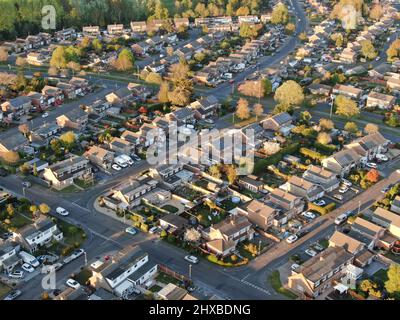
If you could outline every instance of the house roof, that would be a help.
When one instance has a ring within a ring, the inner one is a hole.
[[[60,171],[64,172],[67,167],[75,165],[81,162],[87,162],[87,161],[84,157],[75,155],[72,155],[71,157],[61,161],[59,161],[55,163],[48,167],[52,170],[52,171],[57,173]]]
[[[371,222],[360,217],[357,217],[353,223],[351,228],[358,231],[371,236],[376,238],[378,234],[382,232],[383,228]]]
[[[307,191],[308,190],[315,186],[315,184],[309,181],[294,175],[289,178],[288,183],[298,187]]]
[[[231,240],[226,241],[225,239],[215,239],[207,242],[207,246],[214,250],[215,251],[222,253],[230,249],[235,247],[236,245],[234,241],[229,241]]]
[[[330,243],[333,243],[335,247],[336,246],[343,247],[347,251],[351,253],[353,253],[357,252],[360,248],[364,246],[365,245],[361,242],[339,231],[335,231],[331,238],[329,239]]]
[[[85,158],[86,157],[90,156],[94,156],[102,159],[108,155],[106,154],[113,153],[110,151],[95,145],[88,150],[84,153]]]
[[[362,90],[348,85],[336,84],[333,88],[333,90],[335,90],[351,94],[358,95],[362,93]]]
[[[8,103],[14,107],[14,108],[18,108],[26,104],[31,102],[31,99],[29,97],[25,96],[20,96],[9,100]]]
[[[275,199],[288,203],[290,203],[297,199],[298,197],[291,193],[279,188],[276,188],[271,191],[270,196],[271,201],[273,201]]]
[[[66,116],[69,120],[73,121],[77,120],[83,117],[87,116],[87,114],[84,110],[79,107],[75,107],[77,108],[72,109],[63,115]]]
[[[315,282],[321,279],[332,271],[351,259],[353,254],[348,253],[344,248],[340,247],[328,247],[328,248],[305,262],[297,271],[302,274],[306,278],[313,282]]]
[[[340,151],[331,156],[331,158],[333,158],[343,167],[358,161],[360,157],[360,156],[355,150],[351,149],[344,149]]]
[[[317,176],[322,178],[329,179],[333,176],[336,176],[336,174],[328,170],[323,167],[315,165],[310,165],[306,171],[306,172]]]
[[[188,222],[188,220],[178,215],[174,214],[168,214],[159,219],[161,220],[159,221],[163,221],[169,225],[170,225],[178,229],[182,229]]]
[[[278,125],[282,125],[288,122],[292,121],[292,118],[289,113],[283,112],[276,115],[275,115],[268,119],[266,120],[272,120],[278,124]]]
[[[193,112],[195,112],[190,108],[186,107],[182,107],[184,108],[181,108],[172,112],[172,115],[178,120],[187,119],[185,118],[189,117],[193,116]]]
[[[381,133],[377,132],[376,132],[360,138],[355,140],[349,144],[348,145],[350,148],[356,146],[354,145],[359,145],[364,151],[368,151],[378,147],[385,144],[389,142]]]
[[[158,292],[158,295],[162,297],[167,300],[182,300],[187,293],[188,292],[184,289],[179,287],[172,283],[169,283]]]
[[[49,217],[41,216],[39,216],[41,217],[32,224],[27,225],[20,229],[18,232],[23,238],[28,239],[36,237],[36,233],[43,232],[49,229],[55,225],[55,224]]]
[[[264,219],[268,219],[268,217],[276,213],[276,209],[261,202],[257,200],[253,200],[249,202],[242,206],[243,210],[247,211],[249,216],[256,215],[257,215],[264,218]]]
[[[400,215],[397,214],[383,208],[379,207],[373,212],[372,216],[381,220],[385,221],[385,222],[400,228]]]
[[[233,215],[231,215],[231,216],[220,222],[211,226],[211,228],[215,230],[219,230],[223,235],[231,236],[243,229],[251,226],[251,224],[247,218],[243,216]]]

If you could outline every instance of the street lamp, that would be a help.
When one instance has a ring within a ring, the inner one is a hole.
[[[87,261],[87,255],[86,251],[84,251],[84,255],[85,265],[86,266],[88,262]]]
[[[26,197],[25,187],[22,187],[23,196]]]
[[[360,213],[361,205],[361,201],[359,200],[358,212],[358,216]]]
[[[189,268],[189,279],[192,279],[192,266],[190,263]]]

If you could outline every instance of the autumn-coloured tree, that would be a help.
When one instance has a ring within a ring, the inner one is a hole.
[[[194,228],[190,228],[185,231],[184,238],[186,241],[196,243],[200,240],[201,236],[201,233],[197,230]]]
[[[367,134],[371,134],[379,132],[379,128],[378,125],[370,123],[368,123],[364,128],[364,132]]]
[[[4,47],[0,47],[0,62],[4,62],[8,60],[9,55],[8,53],[8,49]]]
[[[20,157],[18,153],[14,151],[9,151],[2,154],[2,157],[5,162],[9,164],[15,164],[19,162],[20,161]]]
[[[342,95],[339,95],[335,98],[336,114],[344,116],[349,118],[352,117],[358,116],[360,113],[360,111],[358,107],[356,102],[351,99],[346,97]]]
[[[47,204],[43,203],[42,202],[39,206],[39,211],[43,214],[45,215],[49,213],[51,209],[50,208]]]
[[[350,133],[354,133],[353,134],[357,132],[358,131],[358,127],[356,123],[354,122],[347,122],[344,127],[344,130]]]
[[[246,99],[240,98],[237,104],[236,115],[239,119],[244,120],[249,118],[250,117],[250,113],[248,101]]]
[[[318,143],[326,145],[326,144],[330,144],[332,141],[330,134],[329,134],[325,132],[320,132],[317,137],[317,139]]]
[[[366,179],[370,182],[372,183],[376,183],[379,179],[379,172],[375,169],[371,169],[366,175]]]
[[[372,8],[369,13],[369,17],[373,20],[374,20],[378,21],[383,15],[384,14],[382,5],[380,4],[375,4]]]
[[[214,165],[210,166],[208,170],[210,175],[214,177],[215,178],[220,179],[221,177],[220,167],[217,165]]]
[[[292,107],[292,106],[299,105],[304,101],[304,96],[303,89],[297,82],[292,80],[289,80],[285,82],[279,87],[277,89],[274,96],[274,100],[281,104]]]
[[[30,131],[29,127],[27,123],[22,123],[24,124],[20,124],[18,127],[18,130],[26,137]]]
[[[225,167],[225,173],[227,177],[229,184],[233,184],[236,180],[237,179],[237,175],[236,168],[232,165],[228,165],[226,166]]]
[[[334,122],[332,120],[324,118],[321,118],[319,122],[319,125],[322,130],[330,131],[331,130],[334,128]]]
[[[256,117],[256,122],[258,119],[258,117],[262,116],[264,112],[264,108],[263,108],[262,104],[261,104],[258,103],[253,106],[253,111]]]
[[[157,96],[159,101],[159,102],[163,103],[167,103],[169,100],[168,93],[169,95],[169,85],[167,81],[161,83],[159,91]]]

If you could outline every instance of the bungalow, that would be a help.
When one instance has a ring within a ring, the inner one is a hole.
[[[183,170],[183,165],[178,163],[179,164],[172,165],[166,164],[162,164],[154,168],[150,168],[149,171],[150,176],[151,176],[156,179],[162,180],[166,180],[174,175],[179,172]]]
[[[124,28],[123,24],[112,24],[107,26],[107,30],[108,34],[113,35],[119,35],[123,34],[124,30]]]
[[[151,261],[148,254],[137,247],[135,247],[132,251],[125,253],[120,252],[107,261],[99,260],[92,265],[92,276],[88,279],[91,285],[97,288],[102,288],[109,292],[114,293],[116,296],[124,298],[133,293],[135,286],[144,284],[155,275],[158,269],[158,265]]]
[[[132,21],[130,24],[131,30],[134,32],[139,32],[137,33],[146,32],[147,30],[147,25],[145,21]]]
[[[210,226],[208,233],[206,237],[209,241],[205,244],[209,250],[215,254],[221,256],[226,256],[230,254],[236,249],[236,245],[240,242],[253,239],[254,233],[253,229],[251,229],[251,224],[248,219],[244,216],[238,215],[232,215],[217,224]]]
[[[284,136],[288,135],[293,127],[292,123],[293,119],[292,118],[288,113],[284,112],[283,112],[266,119],[261,122],[262,125],[265,130],[270,130],[276,132],[281,132]]]
[[[114,160],[114,152],[104,149],[98,146],[93,146],[83,154],[84,157],[88,159],[91,163],[96,165],[106,170],[109,170]]]
[[[84,110],[79,107],[75,107],[75,108],[60,116],[55,119],[59,127],[64,128],[75,130],[82,131],[86,128],[88,121],[88,114]]]
[[[287,191],[283,190],[279,188],[275,188],[270,192],[269,196],[269,200],[274,204],[287,211],[288,218],[292,217],[304,211],[305,203],[303,199]]]
[[[216,114],[220,108],[221,105],[219,101],[215,96],[211,95],[196,101],[190,104],[190,107],[195,110],[195,117],[198,119],[205,119],[211,117]]]
[[[113,139],[109,142],[109,146],[110,150],[114,151],[118,154],[125,154],[130,155],[134,153],[135,149],[135,145],[126,140],[117,137],[113,137]]]
[[[305,262],[295,271],[288,278],[288,287],[297,292],[311,298],[316,298],[328,289],[332,287],[333,281],[338,279],[345,275],[345,271],[348,265],[352,263],[354,256],[341,247],[328,247],[328,248]]]
[[[314,165],[310,165],[305,172],[304,172],[302,177],[307,180],[314,183],[319,185],[323,188],[325,192],[330,192],[334,190],[339,187],[340,183],[339,179],[338,179],[336,174],[322,167]]]
[[[45,103],[48,105],[59,105],[63,102],[64,98],[64,96],[61,89],[57,87],[46,85],[42,90],[41,92],[42,94],[45,98]]]
[[[397,214],[385,209],[378,207],[373,213],[371,217],[373,222],[383,227],[388,229],[389,232],[395,236],[395,237],[400,238],[400,215]]]
[[[12,242],[5,242],[0,244],[0,271],[6,273],[11,273],[12,271],[18,264],[22,263],[22,259],[19,257],[18,253],[20,250],[20,245],[16,243]]]
[[[383,153],[387,151],[387,147],[390,141],[384,137],[381,133],[377,132],[363,137],[359,138],[344,146],[344,149],[350,149],[355,151],[361,157],[360,162],[364,163],[374,158],[378,154]]]
[[[362,90],[348,85],[336,84],[333,88],[332,93],[335,95],[342,95],[352,99],[358,100],[361,96],[362,94]]]
[[[181,26],[188,27],[189,27],[189,20],[186,16],[186,18],[174,18],[174,22],[175,28],[176,29],[178,30]]]
[[[50,244],[52,240],[59,241],[63,240],[63,233],[59,230],[57,226],[49,217],[42,216],[32,223],[34,224],[27,225],[13,232],[13,240],[17,241],[24,248],[28,251],[32,253],[36,251],[41,247],[47,244]]]
[[[297,196],[302,197],[310,201],[314,201],[324,196],[324,189],[319,185],[311,182],[303,178],[299,178],[299,177],[294,175],[290,177],[287,183],[287,191]]]
[[[395,105],[396,99],[394,96],[384,94],[372,91],[368,94],[368,96],[366,106],[370,108],[377,107],[381,109],[390,109]]]
[[[233,210],[234,212],[244,216],[254,225],[260,228],[265,231],[273,225],[274,219],[279,213],[279,210],[266,204],[265,204],[255,199],[251,201],[241,206],[240,206]]]
[[[400,195],[396,196],[394,200],[392,202],[390,209],[391,211],[396,213],[399,214],[400,214]]]
[[[189,225],[189,221],[186,219],[176,214],[167,214],[162,216],[159,220],[159,223],[161,227],[162,228],[170,233],[183,231]]]
[[[264,184],[262,181],[258,180],[258,177],[253,175],[250,175],[246,176],[239,176],[238,179],[238,185],[251,191],[255,193],[259,192],[262,188],[263,189]]]
[[[328,85],[320,84],[316,83],[312,83],[312,84],[308,86],[308,89],[312,94],[317,95],[330,96],[332,89],[332,87]]]
[[[15,115],[15,116],[19,116],[24,114],[28,112],[32,106],[31,101],[31,99],[26,96],[21,96],[14,98],[7,101],[1,104],[1,108],[3,112],[9,112]]]
[[[83,157],[74,155],[69,158],[58,162],[52,165],[45,169],[43,175],[44,179],[50,182],[52,186],[58,189],[62,189],[73,184],[75,179],[88,180],[93,178],[92,173],[92,169],[88,160]]]
[[[324,168],[339,175],[343,177],[349,173],[351,169],[355,168],[359,166],[361,161],[361,157],[356,151],[351,148],[347,149],[344,149],[338,152],[327,158],[321,160],[321,163]]]
[[[176,121],[180,123],[184,123],[195,120],[194,119],[194,114],[195,116],[194,110],[188,107],[185,107],[178,109],[166,115],[167,119],[168,119],[171,121]]]
[[[98,26],[84,26],[82,29],[82,33],[86,36],[92,36],[92,37],[100,35],[100,27]]]

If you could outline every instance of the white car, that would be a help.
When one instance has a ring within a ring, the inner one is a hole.
[[[376,160],[377,159],[381,161],[385,161],[385,162],[389,160],[389,158],[385,155],[381,154],[377,154],[376,156]]]
[[[46,112],[42,114],[42,118],[46,118],[50,115]]]
[[[308,248],[310,249],[306,249],[305,252],[306,254],[312,257],[316,256],[317,254],[317,252],[312,249]]]
[[[345,193],[350,189],[346,186],[343,186],[339,189],[339,193]]]
[[[65,209],[61,207],[57,207],[56,210],[56,212],[62,216],[68,216],[69,214],[69,212]]]
[[[21,266],[24,271],[31,273],[35,271],[35,270],[30,264],[26,263],[25,263]]]
[[[76,249],[71,255],[72,258],[75,259],[76,259],[83,255],[86,252],[82,249]]]
[[[316,215],[312,212],[308,211],[306,212],[302,212],[304,213],[300,214],[306,218],[311,219],[315,219],[316,217]]]
[[[370,168],[376,169],[377,168],[377,164],[372,162],[368,162],[367,164],[366,162],[366,166]]]
[[[121,167],[119,165],[115,164],[113,164],[112,167],[114,170],[119,171],[121,170]]]
[[[149,232],[151,234],[155,234],[158,230],[158,228],[159,227],[155,226],[151,228],[150,227]]]
[[[343,179],[341,180],[342,184],[343,184],[348,187],[351,187],[352,186],[352,182],[350,182],[350,181],[346,179]]]
[[[345,222],[345,220],[346,222],[348,218],[347,214],[342,214],[340,215],[336,218],[334,222],[335,222],[336,225],[339,225]]]
[[[291,270],[293,270],[294,271],[300,267],[300,265],[296,263],[295,263],[291,265]]]
[[[286,242],[290,244],[293,243],[298,240],[298,239],[297,235],[293,235],[289,236],[286,240]]]
[[[184,257],[185,260],[191,263],[196,264],[197,264],[199,260],[198,259],[197,257],[190,255],[188,255]]]
[[[327,203],[323,200],[316,200],[318,201],[314,201],[313,203],[318,206],[323,206]]]
[[[15,271],[13,272],[8,274],[8,277],[12,279],[22,279],[24,276],[24,272],[22,271]]]
[[[74,289],[78,289],[80,288],[80,284],[76,281],[75,280],[70,278],[70,280],[69,278],[66,282],[66,286],[67,285],[72,288]]]

